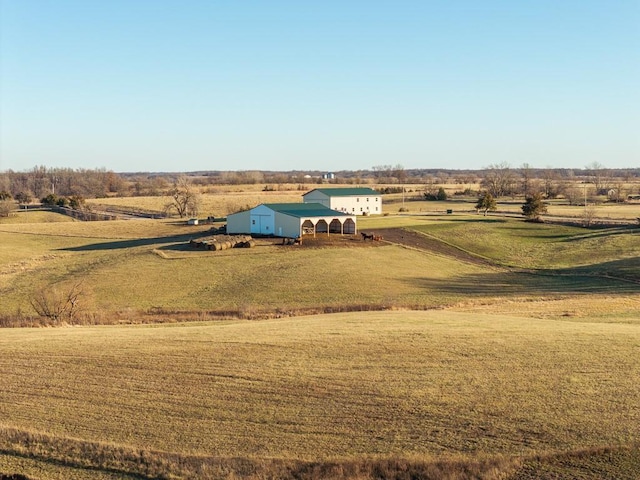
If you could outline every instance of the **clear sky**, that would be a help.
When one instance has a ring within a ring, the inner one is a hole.
[[[275,170],[353,170],[400,164],[407,168],[475,169],[502,162],[517,166],[582,168],[594,160],[610,168],[640,168],[640,0],[388,0],[290,0],[0,0],[0,170],[27,170],[36,165],[77,168],[103,168],[116,171]]]

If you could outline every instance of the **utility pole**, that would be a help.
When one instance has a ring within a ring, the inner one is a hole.
[[[587,186],[590,182],[585,181],[584,183],[583,181],[584,193],[584,202],[585,214],[585,218],[587,218]]]

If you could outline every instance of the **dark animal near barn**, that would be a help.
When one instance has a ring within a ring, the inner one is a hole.
[[[383,240],[383,237],[378,235],[372,234],[368,234],[364,232],[361,232],[361,233],[363,240],[364,241],[368,240],[375,241],[379,241]]]

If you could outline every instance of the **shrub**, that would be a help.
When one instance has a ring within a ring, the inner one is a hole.
[[[58,204],[59,197],[56,195],[52,193],[41,199],[41,203],[45,205],[48,205],[53,206]]]
[[[30,301],[31,305],[37,314],[50,320],[55,324],[65,321],[73,322],[75,315],[78,313],[80,301],[83,294],[80,282],[71,287],[69,291],[63,292],[50,288],[44,288],[38,292]]]
[[[15,196],[15,200],[23,204],[31,203],[33,199],[30,193],[22,191],[18,192]]]
[[[4,200],[0,200],[0,217],[9,217],[15,208],[16,207],[15,203],[11,200],[6,199]]]

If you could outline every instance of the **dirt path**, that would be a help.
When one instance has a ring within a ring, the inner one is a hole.
[[[320,248],[343,247],[367,248],[378,247],[388,244],[395,244],[423,251],[456,258],[458,260],[479,265],[489,265],[496,266],[495,262],[475,255],[443,242],[436,238],[417,232],[402,228],[379,228],[365,231],[368,233],[383,237],[382,241],[363,240],[361,235],[345,235],[333,234],[329,236],[320,233],[316,237],[308,236],[303,237],[302,245],[287,248]],[[274,245],[283,243],[281,239],[270,239],[263,239],[264,244]]]
[[[456,247],[445,243],[433,237],[417,232],[401,228],[389,228],[387,229],[376,229],[375,234],[383,236],[385,242],[401,245],[417,249],[431,252],[447,256],[455,257],[456,259],[470,263],[481,265],[495,265],[492,261],[472,254]]]

